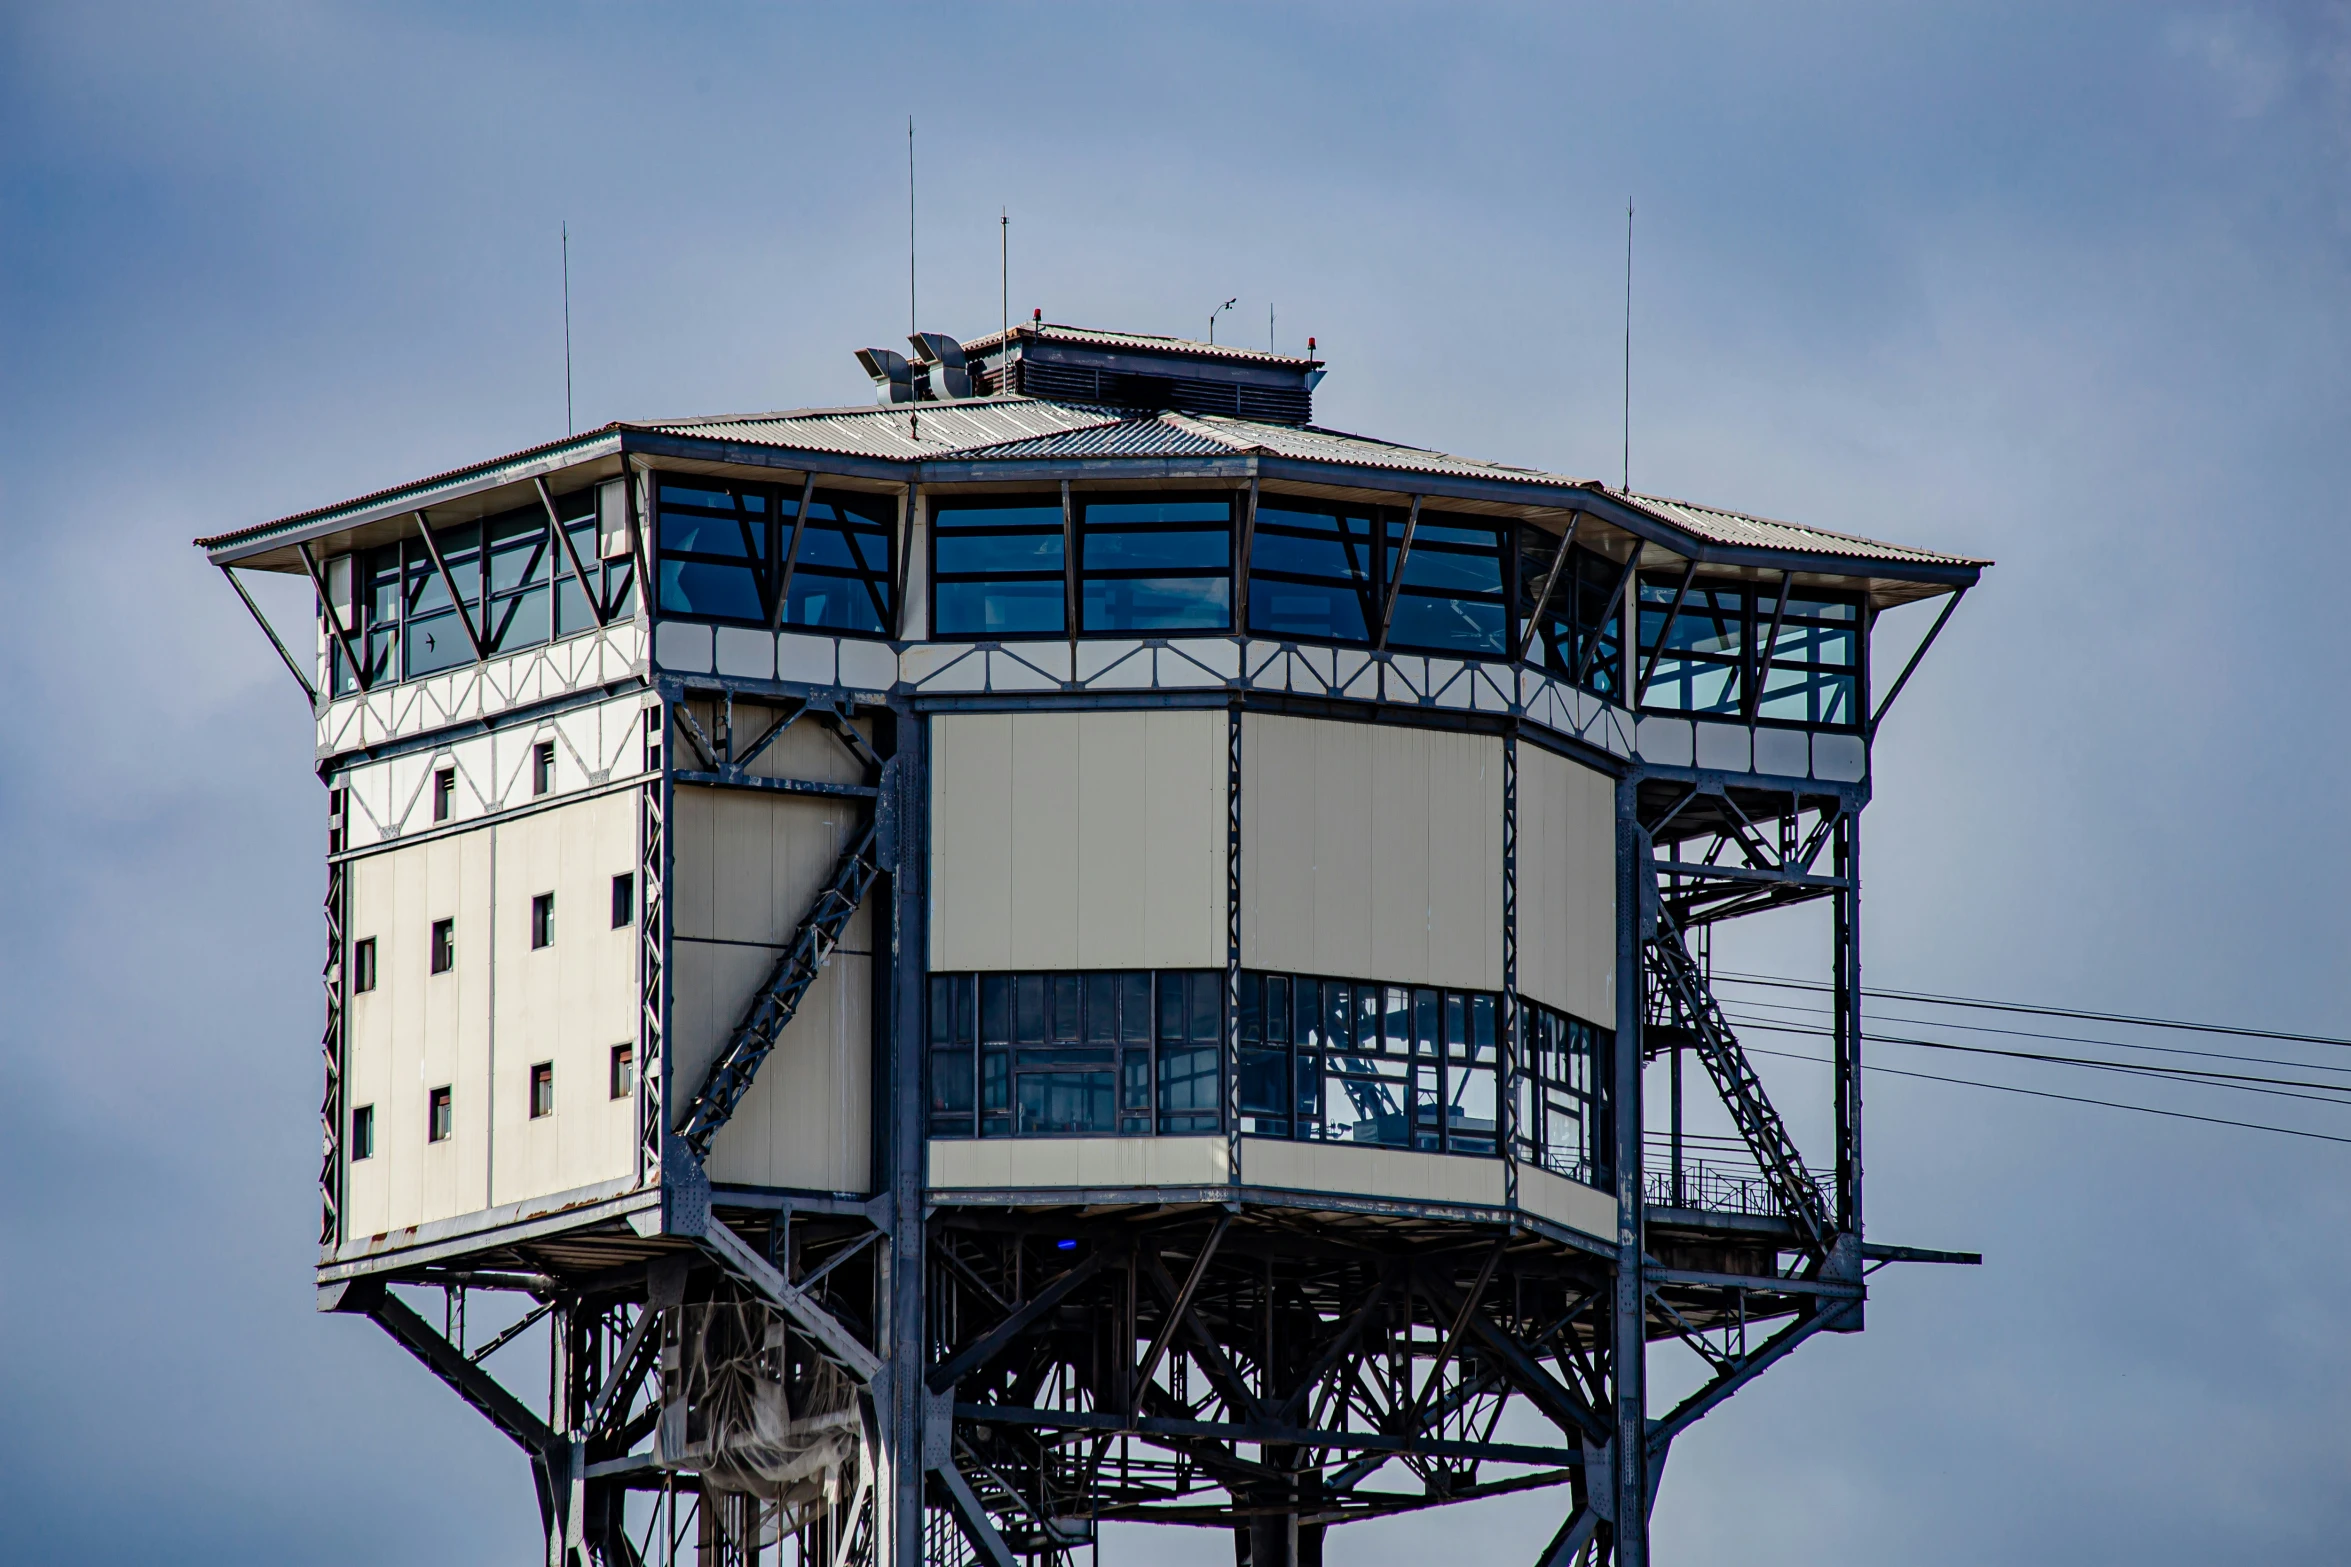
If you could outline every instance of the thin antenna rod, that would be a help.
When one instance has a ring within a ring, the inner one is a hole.
[[[574,433],[572,356],[568,274],[568,222],[563,220],[561,230],[562,252],[563,306],[565,360],[566,436]]]
[[[1623,390],[1623,413],[1622,492],[1629,493],[1629,403],[1630,343],[1632,312],[1633,221],[1634,206],[1628,197],[1625,287]]]
[[[1008,208],[1000,208],[1000,298],[1002,339],[999,351],[1001,368],[998,377],[998,391],[1008,390],[1006,372],[1009,367],[1008,219]]]
[[[909,257],[909,334],[919,331],[916,288],[915,120],[910,114],[908,124]]]
[[[909,256],[908,261],[909,299],[909,338],[919,330],[916,288],[916,220],[915,135],[914,117],[909,115],[908,126]],[[919,439],[919,412],[917,399],[909,403],[909,439]]]
[[[1275,316],[1273,304],[1269,302],[1268,322],[1269,326],[1269,354],[1276,352],[1275,339]]]

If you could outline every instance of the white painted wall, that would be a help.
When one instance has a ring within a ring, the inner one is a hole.
[[[348,864],[348,938],[377,940],[378,985],[348,998],[346,1108],[375,1105],[375,1157],[348,1164],[347,1234],[360,1238],[627,1175],[631,1171],[630,1102],[606,1095],[610,1045],[635,1038],[635,932],[610,929],[610,877],[635,868],[635,799],[624,789],[359,857]],[[528,1068],[541,1060],[554,1063],[555,1113],[534,1123],[528,1115]],[[556,941],[546,950],[529,948],[531,897],[550,890],[556,894]],[[441,1085],[452,1089],[452,1137],[438,1145],[426,1141],[428,1091]],[[429,927],[440,918],[454,919],[455,965],[443,975],[429,973]]]
[[[680,785],[676,795],[672,900],[672,1048],[676,1065],[673,1118],[682,1121],[703,1078],[871,809],[864,800],[782,796]],[[871,1185],[870,1122],[874,910],[870,903],[852,919],[844,939],[713,1146],[708,1171],[715,1181],[863,1194]],[[812,719],[788,729],[753,765],[754,773],[842,783],[864,782],[864,769],[845,747]],[[738,743],[746,747],[765,725],[752,710],[738,709]],[[716,713],[698,705],[705,731],[716,737]],[[680,767],[699,767],[689,748],[679,750]]]
[[[1249,713],[1243,721],[1242,961],[1246,967],[1499,990],[1502,978],[1502,747],[1493,736]]]
[[[1226,715],[1217,709],[943,715],[932,720],[930,967],[941,970],[1221,967],[1224,963]]]
[[[1602,1027],[1615,1027],[1615,907],[1614,782],[1607,775],[1523,742],[1518,750],[1518,972],[1522,992]]]

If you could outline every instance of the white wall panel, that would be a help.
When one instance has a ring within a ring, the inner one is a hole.
[[[1441,731],[1253,714],[1244,718],[1243,855],[1243,963],[1258,968],[1492,989],[1501,983],[1501,742],[1496,738]]]
[[[787,797],[681,785],[676,794],[672,932],[673,1124],[682,1121],[709,1068],[863,822],[863,801]],[[833,1191],[866,1191],[869,1179],[868,1087],[871,1069],[871,906],[852,919],[843,944],[807,996],[713,1148],[710,1169],[715,1180]],[[823,747],[848,755],[823,731],[795,727],[775,767],[815,777],[834,769]]]
[[[1520,988],[1530,997],[1611,1029],[1615,1021],[1615,851],[1614,782],[1604,774],[1523,742],[1519,748],[1518,961]]]
[[[1225,714],[1217,710],[942,715],[932,721],[931,967],[938,969],[1221,966],[1223,959]]]

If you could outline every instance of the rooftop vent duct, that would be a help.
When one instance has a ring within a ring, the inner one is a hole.
[[[960,343],[950,335],[936,332],[918,332],[909,335],[915,361],[927,371],[927,397],[936,400],[969,398],[973,391],[972,377]]]
[[[882,348],[864,348],[856,351],[857,360],[875,383],[877,403],[884,405],[911,402],[916,398],[913,369],[906,358],[894,351]]]

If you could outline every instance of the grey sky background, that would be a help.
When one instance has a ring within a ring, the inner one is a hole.
[[[550,439],[564,426],[557,224],[571,224],[577,422],[866,401],[850,350],[906,330],[905,115],[919,123],[921,325],[971,336],[998,325],[997,212],[1009,209],[1014,313],[1193,336],[1228,295],[1219,338],[1323,349],[1322,423],[1614,481],[1618,468],[1624,202],[1638,204],[1631,461],[1635,487],[1997,559],[1887,724],[1866,831],[1867,972],[1874,983],[2346,1034],[2343,638],[2351,399],[2351,11],[2342,6],[1004,7],[0,6],[0,702],[0,1195],[0,1560],[514,1563],[537,1549],[523,1460],[365,1323],[312,1315],[323,818],[299,697],[190,539]],[[1872,1238],[1986,1252],[1986,1267],[1883,1273],[1864,1336],[1813,1343],[1678,1443],[1658,1506],[1661,1561],[2337,1562],[2350,1521],[2350,1148],[1889,1077],[1869,1084]],[[1517,1498],[1354,1535],[1350,1561],[1529,1561],[1557,1514]],[[2074,1081],[2015,1068],[2006,1080],[2351,1134],[2351,1115],[2300,1103]],[[1818,928],[1794,917],[1737,948],[1751,967],[1819,963]],[[1223,1538],[1169,1533],[1136,1542],[1130,1561],[1229,1561]],[[1818,1086],[1782,1062],[1776,1092]]]

